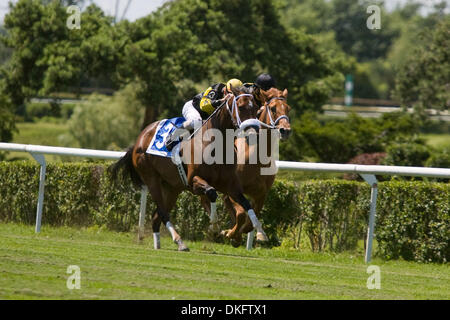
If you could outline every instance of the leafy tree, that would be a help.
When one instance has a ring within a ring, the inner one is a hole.
[[[45,95],[73,87],[78,88],[83,78],[107,73],[114,64],[115,53],[116,49],[109,39],[114,35],[106,36],[111,31],[110,18],[106,17],[100,9],[94,5],[89,6],[83,14],[83,27],[79,30],[69,30],[66,25],[67,13],[59,1],[52,1],[47,4],[38,0],[22,0],[10,5],[10,11],[5,17],[5,28],[9,31],[3,39],[7,46],[14,49],[9,65],[2,70],[6,85],[5,90],[10,95],[13,105],[18,106],[22,105],[27,98],[40,94]]]
[[[330,26],[333,7],[331,2],[323,0],[283,0],[282,6],[284,21],[287,26],[297,29],[304,29],[307,33],[314,34],[330,31]]]
[[[0,41],[0,66],[4,64],[4,63],[8,61],[11,55],[11,49],[5,46],[5,44]],[[5,35],[6,33],[6,31],[3,26],[0,25],[0,37]]]
[[[69,134],[62,137],[63,143],[69,145],[77,144],[81,147],[85,148],[100,149],[119,150],[127,147],[134,142],[140,131],[140,125],[142,120],[144,108],[136,97],[136,85],[130,85],[117,92],[112,97],[96,94],[92,94],[86,102],[79,103],[75,108],[73,113],[68,122],[69,130]]]
[[[382,11],[381,21],[382,25],[380,30],[371,30],[367,28],[366,22],[369,16],[366,11],[369,5],[376,4],[372,1],[336,0],[332,0],[333,10],[332,21],[330,27],[335,31],[337,40],[340,44],[345,52],[356,57],[359,61],[363,61],[385,56],[386,53],[395,35],[388,26],[389,21],[385,18],[384,11]],[[377,4],[383,9],[382,3]]]
[[[16,128],[15,125],[15,117],[12,106],[11,102],[8,96],[0,93],[0,142],[8,142],[12,140],[12,135]]]
[[[276,2],[271,0],[256,1],[238,0],[225,2],[216,0],[187,0],[169,2],[156,13],[140,20],[134,24],[126,23],[118,26],[125,29],[132,39],[125,47],[124,62],[118,72],[131,81],[137,79],[143,88],[141,95],[148,106],[145,124],[154,119],[156,115],[171,107],[173,114],[179,114],[183,99],[176,95],[178,83],[186,79],[195,82],[202,82],[202,89],[211,82],[224,81],[232,76],[251,82],[259,72],[268,71],[277,79],[279,87],[289,87],[292,104],[297,110],[318,109],[340,85],[344,77],[333,68],[338,62],[330,54],[318,51],[315,39],[298,30],[287,29],[282,25]],[[185,101],[193,96],[184,96]]]
[[[246,81],[252,81],[258,73],[265,71],[272,73],[278,81],[278,86],[289,88],[292,104],[297,111],[319,108],[341,85],[343,77],[335,66],[346,64],[344,59],[337,59],[330,53],[317,49],[317,41],[300,30],[287,29],[282,24],[277,0],[236,0],[225,2],[217,0],[178,0],[169,2],[156,12],[133,23],[126,21],[114,25],[111,17],[106,17],[98,7],[91,5],[83,13],[81,30],[70,30],[66,28],[67,14],[60,1],[52,1],[46,5],[41,0],[21,0],[14,4],[5,19],[5,26],[8,31],[5,43],[14,50],[10,65],[3,72],[6,84],[5,91],[10,93],[13,105],[19,106],[28,98],[38,94],[45,95],[55,92],[77,88],[87,79],[103,76],[112,79],[118,86],[136,81],[138,98],[146,108],[144,125],[162,116],[179,114],[183,103],[212,82],[223,81],[231,77],[238,77]],[[193,83],[202,83],[198,87]]]
[[[400,70],[396,81],[395,94],[401,101],[404,105],[409,106],[414,105],[417,109],[422,110],[426,108],[433,108],[441,110],[446,110],[450,108],[450,60],[449,56],[450,48],[450,17],[446,16],[438,25],[434,31],[423,33],[425,44],[415,49],[404,66]]]

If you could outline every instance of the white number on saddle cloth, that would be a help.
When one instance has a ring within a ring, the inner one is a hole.
[[[164,146],[168,136],[174,127],[174,125],[170,122],[168,122],[164,127],[164,132],[160,132],[159,134],[161,138],[161,139],[156,142],[156,144],[155,144],[158,149],[162,149]]]
[[[174,131],[177,127],[181,127],[185,120],[182,116],[177,118],[167,119],[161,120],[157,127],[152,139],[147,149],[146,153],[170,158],[172,154],[171,151],[168,151],[165,145],[165,143],[170,133]]]

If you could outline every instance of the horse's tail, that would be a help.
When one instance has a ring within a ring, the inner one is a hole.
[[[110,166],[108,170],[112,178],[113,182],[116,182],[120,171],[124,180],[126,180],[128,176],[135,186],[139,189],[144,184],[138,173],[133,165],[132,157],[134,148],[134,146],[128,148],[126,154],[115,163]]]

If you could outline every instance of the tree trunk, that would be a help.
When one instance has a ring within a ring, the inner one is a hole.
[[[153,106],[147,106],[145,110],[144,120],[142,126],[141,130],[142,130],[148,126],[150,124],[155,121],[156,121],[156,111],[157,109]]]

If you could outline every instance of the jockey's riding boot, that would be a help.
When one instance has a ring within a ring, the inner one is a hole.
[[[176,132],[174,132],[168,136],[165,143],[165,146],[168,151],[171,151],[179,141],[179,136],[178,136],[174,134]]]
[[[174,148],[175,145],[180,142],[184,139],[188,137],[194,130],[194,129],[202,124],[202,120],[198,120],[192,121],[185,121],[182,126],[182,127],[176,129],[167,137],[165,145],[167,150],[170,151]]]

